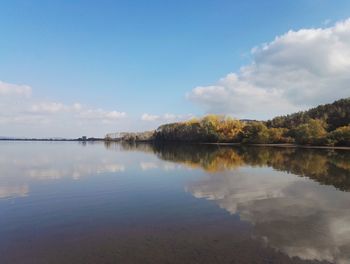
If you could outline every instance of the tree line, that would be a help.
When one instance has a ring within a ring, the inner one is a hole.
[[[350,146],[350,98],[338,100],[331,104],[321,105],[315,108],[289,115],[276,117],[268,121],[243,121],[229,117],[217,115],[208,115],[200,119],[195,118],[188,121],[162,125],[155,132],[151,139],[158,141],[176,141],[199,142],[245,143],[248,144],[271,144],[286,143],[306,145],[341,146]]]
[[[253,146],[240,145],[236,146],[221,146],[206,144],[181,144],[181,143],[149,144],[142,142],[122,142],[120,145],[112,142],[106,142],[106,147],[110,149],[115,148],[130,151],[142,151],[156,154],[160,159],[178,163],[191,168],[200,168],[208,172],[214,173],[223,171],[232,170],[246,166],[252,166],[271,167],[278,171],[282,171],[309,178],[322,184],[328,185],[332,185],[341,190],[350,191],[350,166],[349,162],[350,156],[350,152],[342,150],[318,149],[285,148],[267,147],[262,148]]]

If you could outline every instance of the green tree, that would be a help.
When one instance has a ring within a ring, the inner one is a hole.
[[[326,144],[326,137],[327,133],[325,129],[325,124],[322,120],[314,119],[310,119],[307,123],[299,125],[297,128],[292,130],[291,133],[294,136],[296,143],[300,144],[315,145],[322,145]]]
[[[242,137],[243,137],[242,141],[243,143],[262,144],[269,143],[269,135],[268,128],[261,122],[254,122],[247,124],[243,129],[243,133]]]
[[[284,128],[269,128],[268,130],[269,140],[268,138],[269,143],[291,143],[293,142],[292,138],[286,136],[288,129]]]
[[[335,145],[337,145],[350,146],[350,125],[346,126],[340,127],[333,131],[329,133],[328,137],[331,143]]]

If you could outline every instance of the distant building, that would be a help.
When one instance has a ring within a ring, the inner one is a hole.
[[[82,138],[82,141],[86,141],[87,139],[87,137],[86,136],[82,136],[81,140]]]

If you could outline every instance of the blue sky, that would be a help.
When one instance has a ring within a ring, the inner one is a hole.
[[[136,130],[149,129],[168,119],[162,116],[167,114],[179,119],[194,115],[199,116],[209,112],[233,115],[239,117],[264,119],[279,113],[306,108],[322,102],[326,99],[293,102],[288,109],[280,108],[260,115],[258,109],[243,113],[225,105],[232,102],[210,101],[203,97],[203,91],[208,94],[208,89],[202,89],[199,96],[193,92],[195,88],[213,86],[230,73],[239,73],[241,67],[249,65],[263,57],[265,62],[267,54],[251,54],[252,49],[273,41],[276,36],[282,36],[290,30],[311,29],[333,27],[338,21],[345,21],[350,13],[350,1],[305,0],[295,1],[114,1],[50,1],[10,0],[0,2],[0,81],[8,85],[25,85],[31,87],[30,104],[47,104],[52,103],[64,105],[65,116],[58,116],[57,120],[67,124],[59,128],[52,125],[57,115],[51,116],[51,120],[42,122],[43,129],[37,129],[28,121],[9,122],[9,118],[0,123],[0,135],[25,135],[22,128],[27,128],[28,136],[76,136],[85,132],[89,135],[102,136],[105,130]],[[77,103],[85,106],[87,111],[100,109],[99,114],[112,112],[123,113],[116,123],[107,122],[97,130],[95,121],[85,125],[82,129],[70,128],[68,109]],[[210,97],[216,97],[217,91],[213,87]],[[236,93],[232,104],[246,97],[238,98]],[[7,115],[25,110],[12,109]],[[140,118],[147,113],[149,118]]]

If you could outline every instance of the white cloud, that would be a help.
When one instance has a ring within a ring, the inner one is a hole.
[[[70,108],[67,106],[61,103],[53,102],[41,102],[37,104],[33,104],[31,107],[31,111],[35,112],[36,113],[56,113],[64,111],[69,111]]]
[[[143,115],[142,113],[141,120],[146,121],[155,121],[159,119],[161,117],[157,115],[153,115],[145,113]]]
[[[78,111],[82,109],[82,105],[79,103],[75,103],[72,105],[72,109],[76,111]]]
[[[20,85],[8,83],[0,81],[0,96],[8,96],[12,95],[25,96],[30,96],[32,92],[32,88],[30,86],[26,85]]]
[[[1,136],[6,135],[6,136],[43,137],[59,136],[66,137],[75,137],[87,133],[92,136],[102,136],[109,131],[114,129],[119,124],[120,120],[126,117],[126,113],[121,111],[112,110],[108,110],[86,106],[78,102],[71,104],[66,104],[62,102],[52,101],[45,101],[31,96],[32,89],[27,85],[19,85],[2,82],[0,80],[0,120]]]
[[[108,120],[111,121],[120,119],[126,117],[126,112],[119,112],[114,110],[112,111],[107,111],[101,108],[95,109],[86,107],[79,103],[75,103],[72,105],[66,105],[62,103],[56,102],[41,102],[32,105],[30,109],[33,113],[46,114],[54,114],[67,112],[72,113],[76,113],[78,118],[82,119],[91,120],[99,120],[104,121]]]
[[[327,28],[314,28],[291,31],[277,37],[269,43],[261,45],[252,49],[253,63],[241,68],[238,72],[229,74],[213,85],[195,87],[191,92],[187,94],[187,98],[203,107],[207,112],[233,114],[239,117],[264,118],[269,118],[275,115],[288,113],[349,96],[350,92],[349,82],[350,78],[350,20],[346,20]]]
[[[79,114],[80,117],[86,119],[90,119],[111,120],[117,120],[126,117],[126,113],[124,112],[112,111],[108,111],[101,109],[87,109],[81,108]]]
[[[144,113],[143,115],[142,113],[141,119],[142,121],[153,122],[158,121],[158,123],[171,122],[175,122],[187,120],[194,117],[192,114],[183,115],[179,115],[167,113],[162,115],[154,115],[146,113]]]

